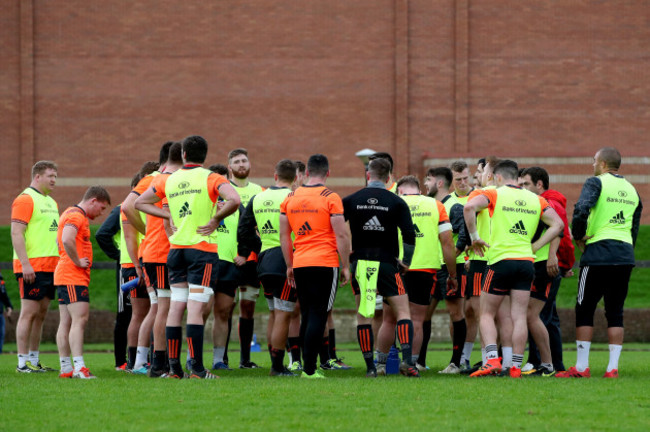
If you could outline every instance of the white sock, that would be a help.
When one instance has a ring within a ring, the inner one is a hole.
[[[513,352],[511,347],[502,346],[502,353],[503,357],[502,362],[502,367],[506,368],[508,367],[512,367],[512,358]]]
[[[581,372],[584,372],[589,366],[589,354],[591,342],[587,341],[581,341],[577,340],[576,342],[577,350],[577,354],[576,369]]]
[[[72,363],[70,357],[60,357],[60,363],[61,373],[69,373],[69,372],[73,371]]]
[[[81,370],[81,369],[85,367],[83,356],[79,356],[77,357],[73,357],[74,371],[77,372]]]
[[[39,360],[39,351],[29,351],[29,361],[35,366],[38,364]]]
[[[133,369],[138,369],[142,367],[147,363],[147,359],[149,351],[149,346],[145,347],[137,346],[136,358]]]
[[[18,354],[18,367],[23,368],[21,367],[25,367],[26,363],[28,360],[28,355],[24,354]]]
[[[609,349],[610,354],[609,357],[609,363],[607,368],[607,372],[610,372],[615,369],[618,369],[618,364],[620,356],[622,349],[622,345],[618,345],[610,344]]]
[[[471,353],[473,349],[474,343],[472,342],[465,342],[464,345],[462,354],[461,359],[461,364],[464,364],[465,362],[470,360]]]
[[[224,362],[225,346],[220,346],[222,347],[214,347],[213,350],[213,365],[220,362]]]
[[[487,362],[487,354],[485,349],[484,346],[481,350],[482,359],[482,363],[484,366]]]

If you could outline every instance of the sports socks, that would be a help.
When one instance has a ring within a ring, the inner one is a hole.
[[[148,347],[139,346],[138,348],[137,346],[136,357],[135,362],[133,366],[133,369],[138,369],[146,365],[149,352],[149,347],[147,346]]]
[[[423,338],[421,347],[418,358],[418,363],[423,366],[426,366],[426,361],[428,345],[431,335],[431,328],[432,324],[430,320],[423,322]]]
[[[465,343],[467,329],[464,317],[462,320],[456,321],[452,323],[453,327],[453,348],[451,362],[457,366],[460,366],[461,354],[462,356],[464,341]]]
[[[137,348],[137,347],[128,346],[127,349],[127,369],[133,369],[136,360]]]
[[[357,337],[360,348],[365,362],[368,370],[372,370],[375,369],[373,354],[374,339],[372,327],[369,323],[366,325],[357,325]]]
[[[83,356],[72,357],[72,362],[74,367],[74,371],[76,372],[81,370],[81,369],[85,367],[85,363],[83,357]]]
[[[504,368],[511,367],[513,362],[513,356],[512,347],[501,346],[502,352],[502,365]]]
[[[18,367],[23,368],[21,367],[25,367],[26,363],[27,362],[29,358],[28,355],[22,354],[18,354]]]
[[[72,362],[70,357],[60,357],[60,369],[61,373],[68,373],[73,371]]]
[[[524,354],[514,354],[512,355],[512,359],[511,361],[512,367],[521,368],[523,361]]]
[[[486,362],[489,360],[498,358],[498,348],[496,344],[489,344],[491,345],[486,345],[485,349],[486,357]]]
[[[335,329],[331,328],[333,329],[329,329],[328,334],[329,343],[328,345],[329,353],[329,357],[332,359],[337,359],[336,346],[336,342]]]
[[[470,360],[472,349],[473,351],[474,342],[465,342],[463,348],[461,359],[461,363],[469,362]]]
[[[253,336],[254,326],[254,319],[250,319],[239,317],[239,335],[241,348],[240,355],[240,363],[246,363],[250,361],[250,348]]]
[[[228,320],[228,330],[224,353],[223,358],[223,362],[228,365],[228,349],[232,328],[232,316],[230,316]]]
[[[291,360],[292,362],[301,361],[301,359],[299,337],[289,337],[288,340],[288,345],[291,356]]]
[[[576,369],[581,372],[585,371],[589,366],[589,354],[591,342],[587,341],[581,341],[577,340],[576,342],[577,350],[577,354]]]
[[[164,351],[155,351],[154,349],[152,359],[152,370],[160,371],[165,369],[165,360],[166,352]]]
[[[182,330],[181,326],[175,327],[166,326],[166,334],[168,354],[169,360],[170,370],[175,373],[182,373],[182,368],[180,364],[180,357],[182,341]]]
[[[39,362],[39,351],[29,351],[28,357],[29,355],[29,360],[35,367]]]
[[[413,325],[411,319],[407,320],[401,320],[397,322],[397,333],[398,339],[400,343],[402,354],[402,360],[409,365],[413,366],[411,343],[413,338]]]
[[[319,353],[320,361],[321,364],[327,364],[330,359],[329,342],[329,337],[327,336],[322,337],[322,341]]]
[[[622,345],[618,345],[610,344],[609,349],[610,354],[609,357],[609,361],[607,369],[607,372],[610,372],[615,369],[618,369],[618,364],[620,356],[622,349]]]
[[[213,365],[218,363],[221,362],[225,363],[224,360],[225,348],[226,347],[223,346],[219,347],[214,347],[213,350]]]
[[[203,347],[204,329],[204,325],[192,324],[187,324],[186,329],[187,341],[191,359],[192,370],[196,372],[203,372],[205,368],[203,364]]]
[[[272,364],[272,368],[277,372],[282,372],[284,369],[284,362],[285,350],[275,349],[276,348],[271,348],[270,352]]]

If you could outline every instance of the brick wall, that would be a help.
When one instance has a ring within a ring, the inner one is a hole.
[[[118,203],[127,192],[128,179],[144,160],[155,159],[161,143],[191,134],[205,135],[210,144],[209,162],[224,162],[228,150],[242,145],[250,150],[254,177],[270,178],[275,161],[283,157],[304,158],[319,151],[331,157],[334,189],[346,194],[359,185],[362,167],[353,152],[366,147],[393,153],[398,175],[424,172],[424,159],[467,157],[473,159],[492,153],[517,157],[528,156],[591,157],[600,146],[615,145],[627,156],[649,156],[650,76],[646,73],[650,59],[650,10],[644,2],[580,0],[569,2],[540,2],[505,0],[323,0],[263,2],[248,0],[210,2],[153,0],[103,2],[96,0],[7,0],[0,10],[0,101],[0,145],[5,174],[0,178],[1,219],[8,223],[11,199],[29,183],[29,167],[38,159],[54,159],[60,164],[60,183],[53,195],[62,208],[76,203],[88,184],[106,184]],[[623,167],[623,173],[639,174],[639,189],[645,202],[650,198],[648,163]],[[589,174],[588,164],[548,167],[552,174]],[[573,201],[577,196],[581,181],[556,185]],[[643,223],[650,223],[650,212],[646,212]]]

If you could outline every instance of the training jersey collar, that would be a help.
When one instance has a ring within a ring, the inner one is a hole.
[[[366,187],[369,188],[375,188],[386,189],[386,187],[385,183],[378,180],[374,180],[376,181],[369,181]]]
[[[41,195],[46,196],[43,193],[34,187],[32,186],[30,186],[28,187],[32,189]]]
[[[184,165],[183,165],[182,169],[192,169],[201,167],[201,164],[193,164],[189,163]]]
[[[84,216],[88,216],[87,215],[84,209],[78,205],[74,205],[74,207],[76,207],[82,211],[84,215]]]
[[[317,184],[309,185],[304,185],[300,187],[324,187],[325,185],[321,183]]]

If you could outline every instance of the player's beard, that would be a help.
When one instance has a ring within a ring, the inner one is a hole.
[[[438,189],[436,185],[435,186],[434,184],[427,194],[427,196],[434,198],[437,194],[438,193]]]
[[[249,175],[250,171],[250,169],[245,170],[247,171],[243,171],[241,170],[237,171],[233,170],[232,173],[235,178],[240,179],[247,179]]]

